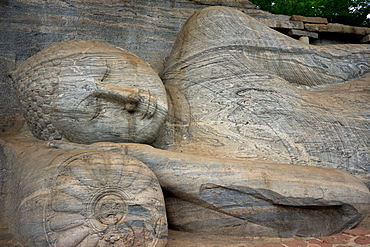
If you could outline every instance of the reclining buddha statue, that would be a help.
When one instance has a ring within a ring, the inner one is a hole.
[[[342,45],[316,47],[302,43],[275,31],[237,10],[225,7],[209,7],[197,12],[185,23],[178,36],[161,77],[141,59],[121,49],[93,41],[73,40],[54,44],[25,61],[11,74],[28,127],[19,135],[6,138],[3,146],[13,173],[9,188],[9,214],[12,218],[11,228],[19,240],[31,246],[160,246],[166,245],[167,227],[178,230],[214,234],[281,237],[329,235],[354,227],[368,214],[370,205],[370,192],[356,172],[357,168],[368,164],[370,155],[368,143],[368,92],[362,89],[364,81],[355,80],[370,71],[370,45]],[[349,167],[354,175],[339,169]]]

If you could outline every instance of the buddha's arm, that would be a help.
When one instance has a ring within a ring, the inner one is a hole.
[[[312,206],[330,206],[351,205],[361,214],[365,213],[370,202],[369,190],[360,180],[346,172],[336,169],[293,165],[252,162],[241,160],[229,160],[210,157],[179,153],[156,149],[148,145],[140,144],[97,143],[89,145],[84,145],[53,141],[49,146],[59,148],[96,149],[123,152],[140,160],[153,170],[157,176],[162,187],[179,198],[200,205],[213,208],[221,208],[226,204],[230,205],[230,200],[215,194],[249,195],[269,202],[276,205],[303,207]],[[234,203],[239,203],[237,199]]]

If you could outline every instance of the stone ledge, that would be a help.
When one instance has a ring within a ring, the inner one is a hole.
[[[288,32],[288,35],[293,36],[306,36],[311,38],[318,39],[318,34],[319,33],[306,31],[293,29]]]
[[[289,19],[292,21],[299,21],[309,23],[324,24],[328,24],[328,22],[327,18],[317,17],[307,17],[298,15],[294,15]]]
[[[364,27],[358,27],[350,26],[339,24],[330,23],[328,24],[305,24],[304,26],[308,31],[315,32],[320,32],[339,33],[343,33],[361,35],[365,35],[370,34],[370,28]]]

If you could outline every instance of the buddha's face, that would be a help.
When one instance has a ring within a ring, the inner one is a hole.
[[[153,69],[143,61],[133,55],[112,47],[102,45],[102,47],[93,47],[83,54],[78,54],[61,60],[59,67],[58,85],[55,90],[51,104],[50,121],[55,129],[63,138],[76,143],[109,142],[123,142],[150,143],[155,137],[163,123],[167,112],[167,99],[165,90],[161,80]]]

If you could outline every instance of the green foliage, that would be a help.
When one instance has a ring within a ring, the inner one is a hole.
[[[310,17],[315,16],[323,17],[327,18],[329,22],[338,23],[355,26],[370,26],[370,19],[367,19],[367,16],[370,12],[370,0],[252,0],[253,3],[257,5],[261,9],[275,14],[294,15],[301,15]]]

